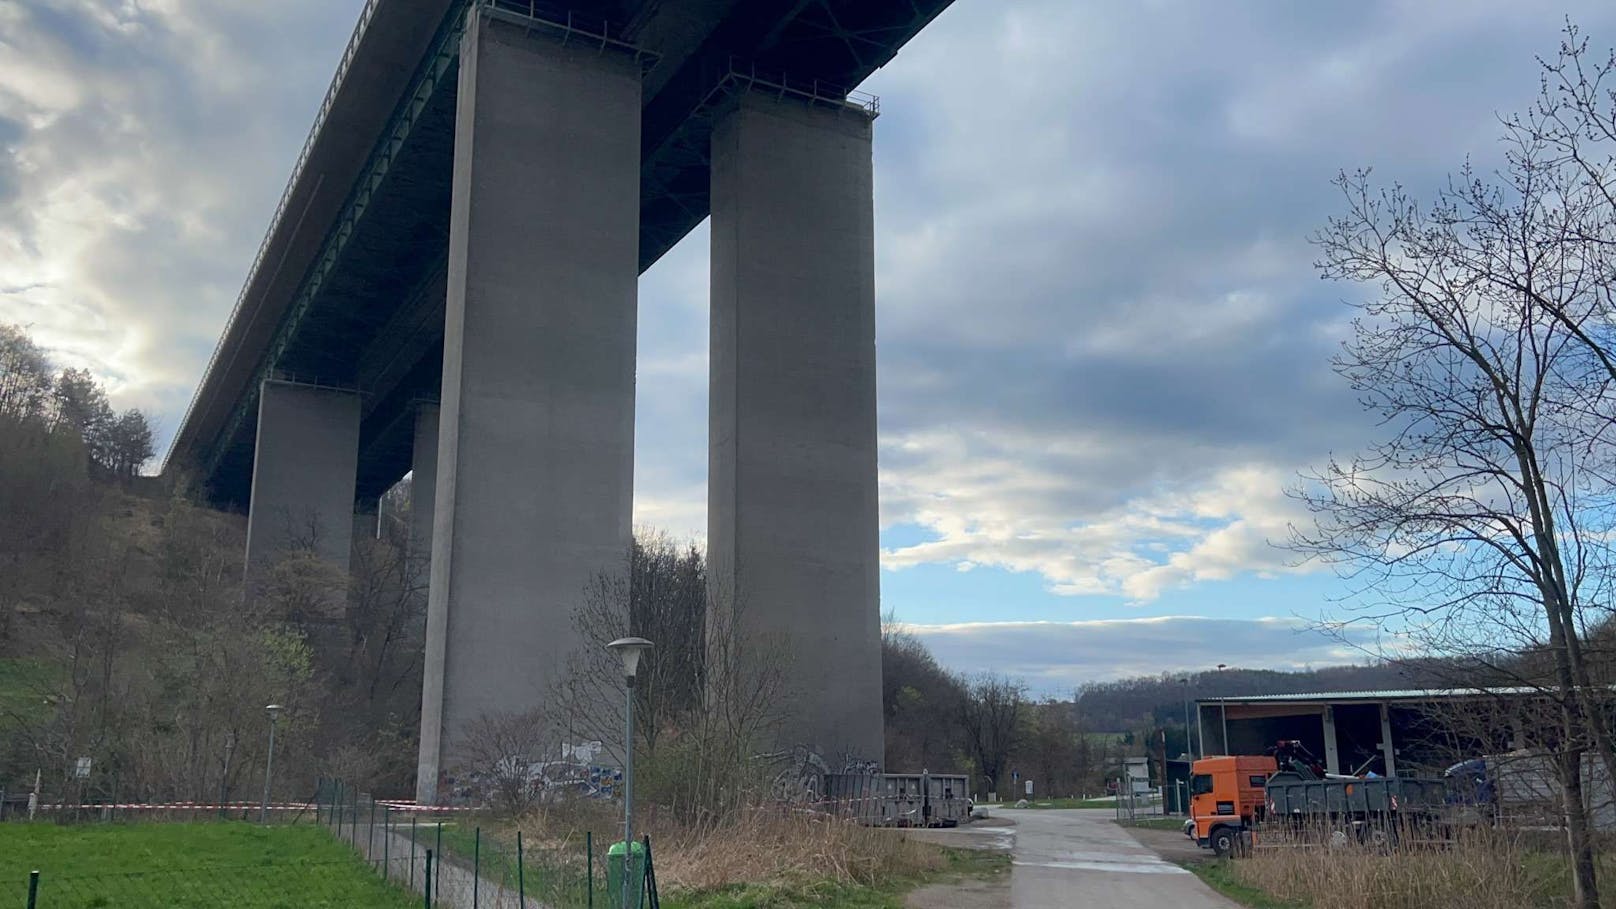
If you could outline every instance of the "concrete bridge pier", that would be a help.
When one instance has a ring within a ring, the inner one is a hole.
[[[419,570],[424,579],[431,556],[431,547],[437,479],[437,463],[439,442],[440,410],[438,403],[423,402],[418,404],[415,415],[411,469],[410,535],[408,557],[420,563]]]
[[[277,380],[264,381],[260,393],[257,435],[248,518],[246,565],[246,587],[249,598],[261,591],[276,563],[292,551],[307,548],[344,575],[348,572],[353,535],[355,494],[360,426],[360,397],[355,391]]]
[[[590,579],[601,572],[624,572],[630,539],[639,227],[641,67],[634,53],[574,41],[480,7],[466,28],[461,51],[452,187],[447,299],[417,799],[435,802],[440,772],[453,766],[457,736],[479,716],[524,712],[547,703],[550,685],[577,641],[571,618]]]
[[[715,121],[712,141],[709,532],[714,627],[726,624],[721,610],[734,610],[734,622],[744,641],[789,643],[788,690],[794,700],[780,746],[810,746],[838,771],[845,760],[881,762],[883,751],[879,613],[872,116],[861,108],[764,93],[746,93]]]

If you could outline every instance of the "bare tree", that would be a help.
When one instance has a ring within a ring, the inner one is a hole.
[[[796,707],[802,694],[790,686],[795,655],[789,639],[781,634],[757,632],[746,616],[750,606],[743,593],[716,585],[709,592],[701,703],[693,715],[693,739],[699,762],[690,780],[700,804],[715,812],[739,807],[761,795],[760,785],[768,767],[759,763],[770,749],[778,747],[782,724]]]
[[[1317,236],[1322,276],[1372,287],[1335,365],[1383,427],[1383,438],[1349,461],[1332,461],[1295,491],[1314,513],[1314,525],[1293,534],[1299,552],[1333,563],[1359,584],[1359,620],[1380,624],[1400,616],[1405,633],[1431,652],[1468,656],[1547,693],[1559,712],[1565,814],[1579,906],[1597,905],[1597,887],[1587,816],[1580,794],[1578,751],[1594,746],[1615,762],[1607,711],[1590,688],[1582,644],[1588,625],[1607,609],[1612,540],[1610,415],[1616,412],[1616,374],[1606,374],[1584,341],[1602,331],[1602,288],[1613,261],[1596,255],[1581,233],[1594,199],[1550,144],[1528,133],[1510,132],[1506,166],[1487,178],[1466,167],[1426,206],[1397,185],[1377,189],[1364,171],[1338,178],[1346,209]],[[1548,655],[1547,676],[1475,655],[1529,649]]]
[[[1005,677],[983,676],[969,684],[966,695],[961,705],[961,722],[967,747],[988,792],[998,792],[1006,765],[1019,741],[1026,698],[1024,686]]]
[[[1538,296],[1537,303],[1568,332],[1595,370],[1616,379],[1616,277],[1608,268],[1610,248],[1616,243],[1616,49],[1596,58],[1577,26],[1568,20],[1557,58],[1542,61],[1543,75],[1538,103],[1527,113],[1506,119],[1507,134],[1517,145],[1544,150],[1563,175],[1559,181],[1568,198],[1567,209],[1577,216],[1570,226],[1575,242],[1597,269],[1587,293],[1570,307],[1554,296],[1537,295],[1531,286],[1519,286],[1520,293]],[[1597,318],[1584,318],[1590,309]]]
[[[518,815],[537,803],[544,795],[542,766],[559,755],[561,735],[551,715],[542,709],[521,713],[501,713],[481,715],[472,721],[457,741],[457,775],[464,778],[499,810],[510,815]]]
[[[573,620],[582,640],[550,700],[561,707],[557,724],[569,741],[596,740],[605,743],[607,753],[620,762],[624,699],[620,664],[604,645],[628,632],[651,639],[656,646],[642,661],[635,688],[637,766],[648,797],[687,818],[718,816],[766,793],[774,735],[791,704],[786,682],[792,659],[788,645],[774,636],[743,633],[745,601],[727,591],[710,589],[699,551],[676,548],[664,537],[652,534],[638,539],[630,560],[631,578],[600,574],[591,584]]]
[[[355,542],[349,581],[349,604],[343,620],[348,639],[344,663],[345,679],[361,686],[361,702],[373,720],[380,721],[389,711],[398,709],[401,696],[413,701],[419,698],[419,679],[424,641],[424,620],[428,579],[426,563],[409,555],[406,540],[401,532],[397,538],[365,538]]]
[[[636,733],[648,756],[654,756],[663,734],[700,704],[707,600],[705,563],[699,550],[682,548],[660,533],[644,532],[635,536],[627,560],[627,572],[601,572],[591,579],[573,616],[573,626],[580,638],[578,648],[570,657],[560,696],[568,703],[575,734],[605,742],[617,742],[623,725],[622,672],[618,658],[607,650],[608,642],[631,634],[651,640],[655,647],[641,659],[635,690]]]
[[[0,415],[19,420],[34,420],[44,418],[52,395],[54,382],[49,361],[45,354],[21,328],[0,323]]]

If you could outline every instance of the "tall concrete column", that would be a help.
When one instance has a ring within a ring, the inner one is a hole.
[[[749,93],[716,121],[712,141],[709,531],[714,627],[724,627],[728,609],[744,641],[784,643],[789,648],[788,691],[794,700],[780,746],[808,745],[838,770],[844,760],[883,761],[879,610],[875,326],[871,118],[862,110]]]
[[[248,521],[246,572],[249,596],[260,591],[274,565],[292,551],[307,548],[346,575],[353,538],[361,402],[356,392],[271,380],[261,386],[256,446]]]
[[[551,686],[578,642],[571,620],[590,580],[601,572],[624,572],[630,540],[639,223],[640,63],[611,49],[561,41],[501,20],[484,8],[468,25],[462,48],[456,128],[444,360],[417,798],[434,801],[440,772],[453,768],[457,735],[479,716],[520,713],[546,705]]]
[[[380,499],[374,499],[355,503],[352,532],[355,545],[361,541],[378,539],[380,535]]]
[[[423,402],[417,405],[414,427],[411,480],[409,557],[424,563],[429,562],[435,510],[440,417],[439,404]]]

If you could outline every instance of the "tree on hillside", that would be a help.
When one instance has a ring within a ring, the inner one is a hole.
[[[1100,788],[1104,769],[1098,765],[1093,750],[1078,720],[1075,703],[1051,698],[1039,703],[1026,705],[1023,726],[1014,759],[1024,778],[1036,781],[1039,792],[1056,797],[1080,795],[1087,787]]]
[[[964,754],[960,739],[960,720],[966,693],[964,684],[940,666],[921,641],[889,620],[883,625],[882,644],[883,699],[885,719],[885,767],[894,772],[945,772],[957,769]]]
[[[1078,691],[1077,704],[1085,725],[1093,731],[1120,732],[1134,730],[1141,725],[1179,727],[1184,723],[1185,701],[1208,698],[1317,692],[1387,690],[1426,686],[1451,677],[1441,660],[1417,660],[1400,657],[1364,665],[1329,666],[1297,671],[1233,668],[1211,672],[1171,673],[1086,683]]]
[[[1025,686],[1006,677],[983,676],[968,685],[966,696],[961,703],[961,721],[964,741],[987,792],[998,792],[1006,781],[1003,777],[1008,760],[1019,742],[1026,699]]]
[[[117,477],[133,477],[154,454],[154,436],[145,414],[133,408],[115,416],[103,387],[87,369],[67,369],[53,375],[49,359],[24,331],[15,326],[0,324],[0,420],[19,420],[17,431],[23,431],[23,424],[38,422],[48,431],[71,430],[79,436],[92,464]]]
[[[137,409],[128,409],[107,425],[105,433],[105,466],[115,477],[126,478],[135,476],[154,455],[153,433],[144,414]]]
[[[1616,372],[1607,372],[1599,351],[1609,331],[1611,209],[1602,187],[1528,118],[1506,131],[1507,161],[1498,173],[1484,176],[1466,167],[1427,205],[1397,185],[1378,187],[1364,171],[1338,178],[1346,209],[1317,236],[1322,276],[1369,286],[1336,366],[1384,428],[1383,437],[1351,460],[1331,462],[1296,492],[1314,514],[1314,526],[1296,531],[1294,543],[1301,552],[1333,563],[1362,584],[1364,617],[1375,623],[1401,615],[1413,640],[1430,652],[1460,656],[1545,692],[1558,714],[1558,735],[1550,746],[1557,761],[1578,906],[1597,906],[1597,884],[1582,779],[1582,754],[1591,749],[1616,770],[1609,704],[1591,688],[1585,631],[1606,614],[1616,526],[1612,418],[1616,413]],[[1517,663],[1475,654],[1541,652],[1547,662]]]
[[[105,392],[89,371],[84,369],[64,369],[57,380],[54,399],[54,422],[56,426],[70,428],[78,432],[90,453],[92,460],[104,465],[106,456],[105,449],[108,430],[115,419]]]
[[[54,379],[49,361],[43,352],[20,327],[0,323],[0,417],[8,417],[20,420],[40,418],[44,416],[53,392]]]

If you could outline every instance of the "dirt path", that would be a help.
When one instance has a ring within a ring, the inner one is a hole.
[[[1114,909],[1235,909],[1235,904],[1220,896],[1183,868],[1160,857],[1115,823],[1109,810],[1031,810],[1015,812],[1017,822],[1010,894],[1012,909],[1058,909],[1074,905],[1074,899],[1081,898],[1086,904]]]
[[[1200,848],[1180,831],[1164,830],[1122,825],[1140,844],[1150,848],[1165,860],[1176,863],[1188,863],[1214,860],[1214,854],[1209,850]]]
[[[954,883],[928,885],[911,892],[905,900],[905,909],[1011,909],[1008,880],[987,881],[977,880],[967,880]]]
[[[1009,880],[1007,876],[995,880],[966,879],[923,886],[910,893],[905,900],[905,909],[1010,909]],[[903,834],[915,839],[951,847],[1007,853],[1013,850],[1015,835],[1013,822],[995,817],[957,828],[905,830]]]

